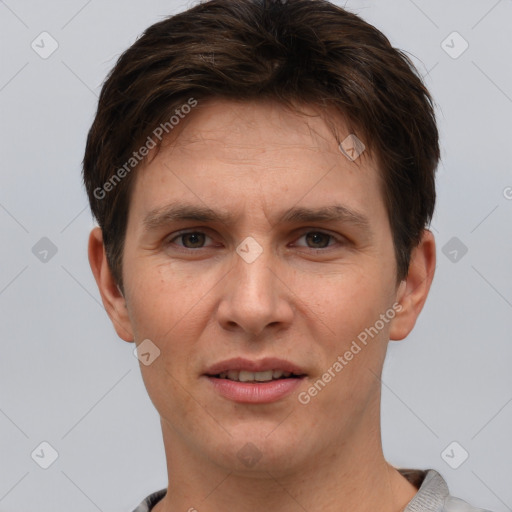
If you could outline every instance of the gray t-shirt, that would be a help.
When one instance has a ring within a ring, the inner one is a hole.
[[[454,497],[450,496],[447,484],[441,475],[437,471],[431,470],[398,469],[398,471],[414,485],[418,488],[418,492],[403,511],[406,512],[491,512],[487,510],[473,507],[464,501]],[[150,512],[153,508],[166,494],[166,489],[163,489],[148,496],[133,512]]]

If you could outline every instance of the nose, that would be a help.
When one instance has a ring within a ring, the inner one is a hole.
[[[286,279],[283,273],[283,268],[269,250],[265,250],[253,261],[235,253],[233,266],[225,279],[220,302],[217,311],[218,321],[222,328],[231,331],[239,330],[253,336],[258,336],[269,330],[280,330],[290,325],[292,321],[294,312],[291,301],[293,294],[286,285]]]

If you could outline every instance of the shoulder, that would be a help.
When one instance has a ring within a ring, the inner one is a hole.
[[[162,489],[155,492],[146,497],[132,512],[150,512],[156,504],[159,501],[165,496],[167,489]]]
[[[442,512],[492,512],[490,510],[475,507],[460,499],[452,496],[448,496],[445,500],[443,506]]]
[[[432,469],[428,470],[406,469],[399,469],[399,472],[416,487],[418,488],[418,492],[414,498],[408,504],[404,512],[491,512],[488,510],[473,506],[459,498],[451,495],[446,482],[440,473]]]

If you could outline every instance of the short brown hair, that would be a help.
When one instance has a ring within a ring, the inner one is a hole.
[[[152,25],[119,59],[103,85],[95,118],[88,135],[83,165],[83,175],[92,211],[102,230],[108,262],[116,281],[122,289],[122,255],[134,172],[121,172],[128,162],[159,125],[163,126],[178,109],[192,99],[199,102],[214,97],[241,100],[271,99],[287,105],[303,103],[329,107],[340,114],[378,162],[385,203],[392,231],[399,281],[407,275],[411,252],[419,242],[423,230],[431,221],[435,203],[435,172],[440,156],[439,144],[432,99],[412,61],[402,51],[395,49],[381,32],[357,16],[325,0],[209,0]]]

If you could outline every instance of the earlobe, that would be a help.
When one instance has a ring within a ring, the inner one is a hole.
[[[396,300],[402,307],[393,320],[390,329],[390,340],[400,340],[405,338],[412,330],[427,298],[433,278],[436,264],[435,242],[433,234],[428,230],[424,230],[419,245],[412,251],[408,275],[400,284],[397,290]]]
[[[119,337],[125,341],[130,342],[134,341],[133,334],[124,296],[114,279],[107,261],[101,229],[97,227],[91,231],[89,238],[88,253],[90,266],[94,276],[106,311]]]

